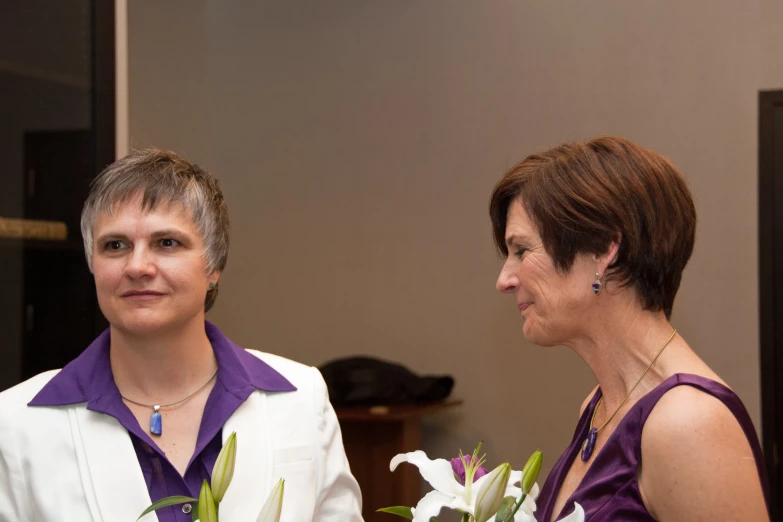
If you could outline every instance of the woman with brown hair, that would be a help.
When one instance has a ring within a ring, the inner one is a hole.
[[[765,477],[761,451],[753,425],[739,398],[696,354],[670,324],[673,301],[694,245],[696,212],[689,190],[678,170],[664,157],[620,137],[603,137],[583,142],[567,143],[528,157],[505,174],[492,193],[490,212],[497,247],[506,259],[496,284],[499,291],[513,295],[522,317],[524,338],[540,346],[568,345],[588,364],[598,383],[583,403],[574,437],[547,479],[537,502],[539,522],[561,519],[577,502],[585,509],[585,520],[593,522],[727,520],[768,521]]]

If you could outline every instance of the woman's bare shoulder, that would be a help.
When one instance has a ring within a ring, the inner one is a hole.
[[[650,414],[643,428],[641,446],[642,460],[640,484],[649,509],[659,521],[708,519],[766,520],[766,509],[753,451],[739,423],[727,406],[714,396],[690,386],[677,386],[663,395]]]
[[[724,429],[731,425],[736,425],[739,429],[739,424],[727,406],[717,398],[692,386],[683,385],[674,387],[662,395],[650,414],[644,428],[644,435],[655,437],[674,430],[684,436],[689,436],[694,428],[711,429]]]

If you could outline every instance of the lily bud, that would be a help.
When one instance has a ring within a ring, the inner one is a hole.
[[[231,482],[234,471],[236,456],[236,434],[234,431],[227,439],[225,444],[221,450],[213,467],[211,483],[211,487],[216,504],[221,502]]]
[[[198,501],[199,522],[218,522],[217,513],[213,495],[210,487],[207,481],[205,479],[202,484]]]
[[[284,479],[280,479],[270,494],[265,503],[256,521],[257,522],[279,522],[282,509],[282,503],[284,492]]]
[[[542,453],[540,450],[536,450],[531,456],[523,469],[520,487],[525,495],[529,494],[535,484],[539,474],[542,463]]]
[[[507,463],[503,463],[482,478],[482,482],[476,497],[475,522],[486,522],[497,513],[500,508],[503,501],[511,471],[511,466]]]

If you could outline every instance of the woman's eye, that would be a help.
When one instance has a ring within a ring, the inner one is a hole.
[[[171,238],[161,239],[160,244],[161,246],[167,248],[171,248],[179,245],[179,242]]]
[[[515,256],[519,258],[523,257],[522,256],[526,251],[526,249],[524,248],[518,248],[514,253]]]
[[[115,241],[109,241],[104,245],[105,250],[113,251],[117,251],[121,249],[125,246],[123,242],[118,240],[113,240]]]

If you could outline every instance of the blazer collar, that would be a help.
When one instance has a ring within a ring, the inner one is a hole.
[[[109,357],[110,347],[110,330],[107,329],[78,357],[68,364],[46,384],[28,404],[30,406],[59,406],[87,402],[87,408],[94,411],[105,412],[114,400],[118,399],[120,395],[113,378]],[[230,340],[213,324],[205,321],[205,331],[212,345],[218,363],[219,375],[229,392],[243,400],[255,389],[269,392],[292,391],[297,390],[285,377],[263,361],[242,349]]]

